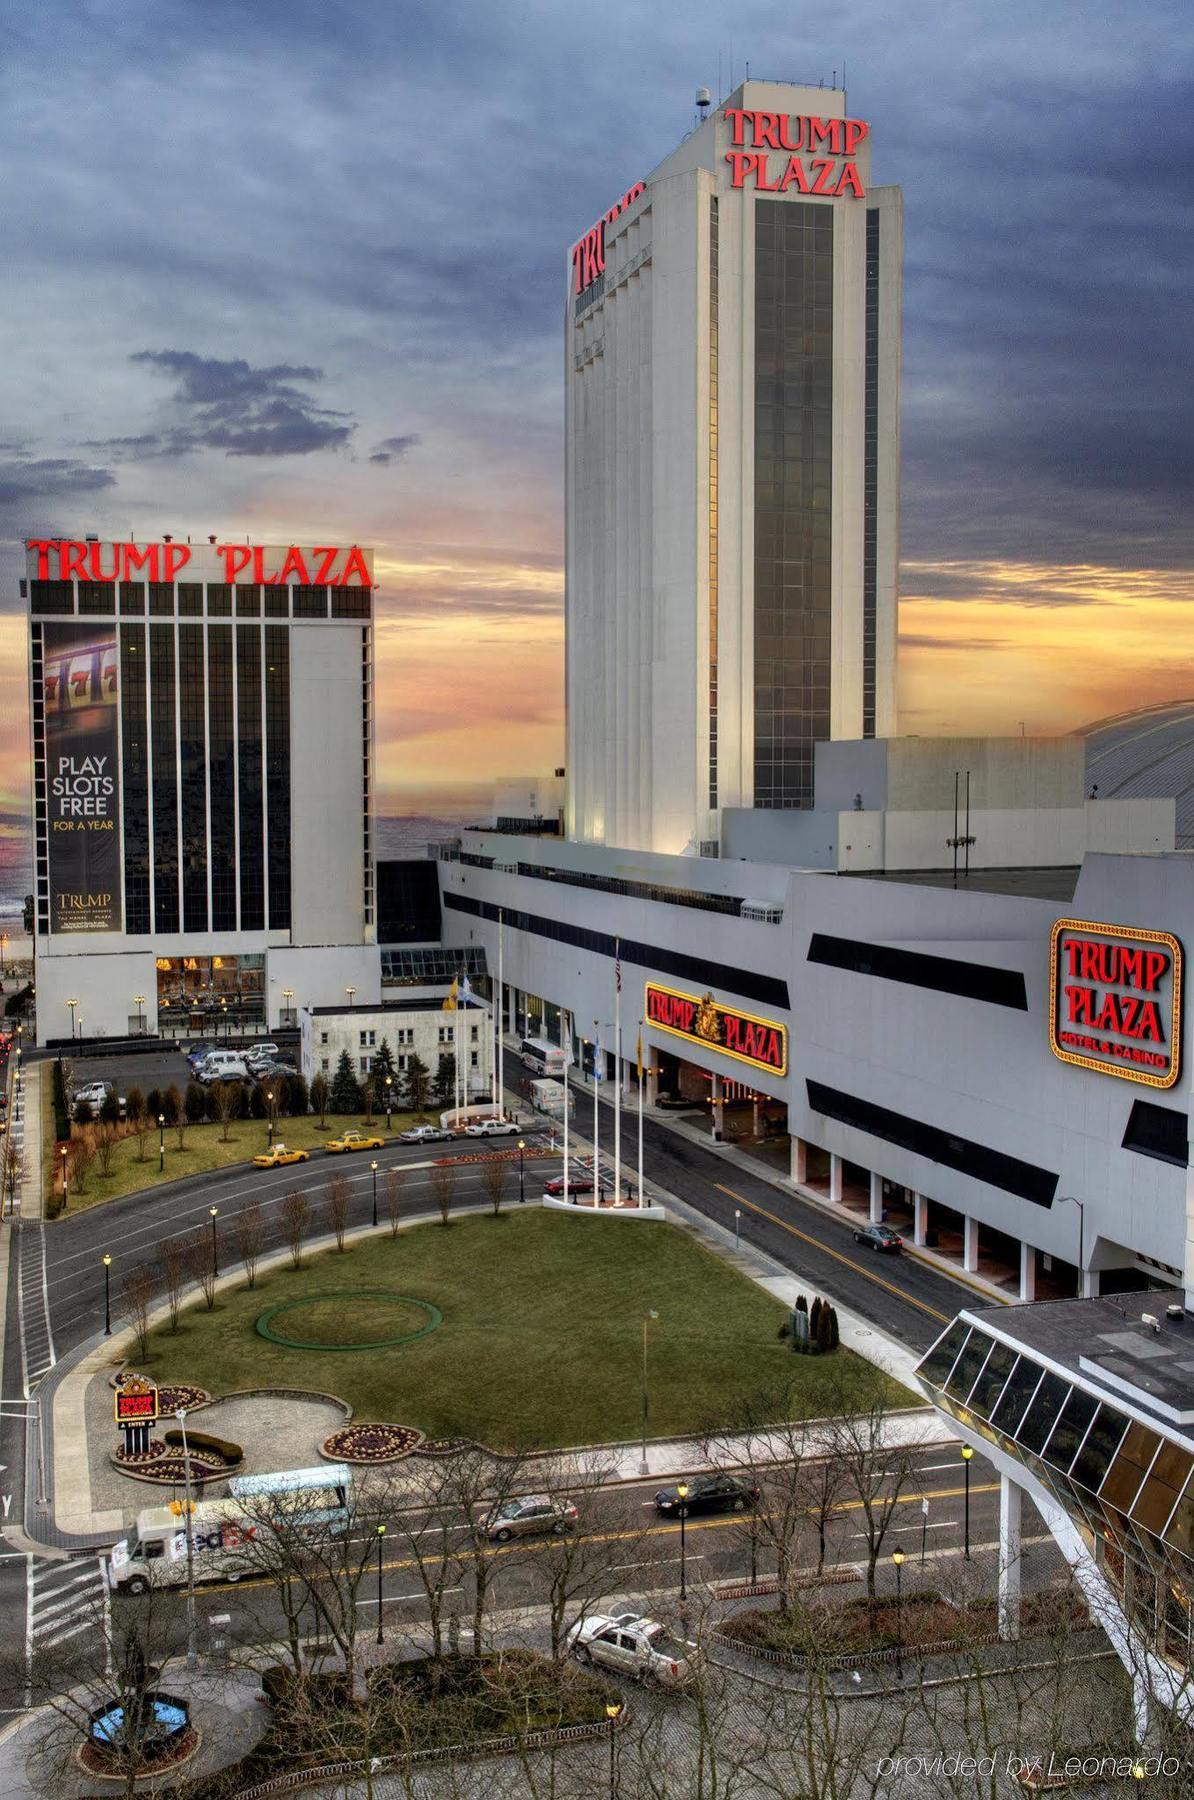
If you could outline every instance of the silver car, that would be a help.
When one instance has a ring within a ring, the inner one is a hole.
[[[567,1644],[580,1662],[599,1665],[617,1674],[670,1687],[683,1687],[695,1679],[700,1655],[698,1645],[673,1634],[664,1624],[648,1617],[626,1613],[615,1615],[595,1615],[577,1622],[568,1633]]]
[[[551,1534],[561,1535],[575,1528],[578,1517],[577,1508],[571,1502],[558,1500],[546,1495],[541,1494],[520,1497],[506,1502],[491,1513],[485,1521],[486,1534],[491,1541],[506,1542],[515,1536]]]

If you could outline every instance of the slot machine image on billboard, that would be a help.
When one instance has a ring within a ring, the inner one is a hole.
[[[46,624],[42,684],[45,724],[51,930],[56,933],[120,931],[122,922],[119,799],[119,680],[115,629],[99,624]]]

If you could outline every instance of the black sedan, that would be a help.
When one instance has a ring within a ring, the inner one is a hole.
[[[656,1510],[663,1516],[677,1516],[683,1506],[687,1517],[699,1513],[741,1510],[754,1506],[759,1498],[759,1489],[753,1483],[731,1475],[713,1473],[693,1477],[687,1484],[687,1496],[680,1496],[679,1484],[670,1485],[658,1491],[655,1497]]]
[[[881,1224],[873,1224],[853,1231],[853,1238],[856,1243],[880,1252],[897,1253],[903,1249],[903,1239],[891,1227]]]

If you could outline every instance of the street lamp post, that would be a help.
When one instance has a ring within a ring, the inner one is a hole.
[[[371,1163],[372,1185],[372,1225],[375,1229],[378,1225],[377,1180],[378,1164],[375,1158]]]
[[[641,1411],[642,1434],[640,1468],[640,1475],[648,1475],[646,1448],[648,1426],[649,1400],[647,1369],[648,1327],[650,1322],[658,1320],[658,1312],[654,1309],[650,1309],[643,1315],[642,1328]]]
[[[346,986],[345,991],[348,997],[349,1007],[353,1005],[355,994],[357,990],[355,986]]]
[[[158,1118],[159,1132],[159,1174],[164,1173],[164,1123],[165,1125],[164,1113],[159,1112]]]
[[[70,1010],[71,1016],[71,1022],[72,1042],[76,1034],[76,1023],[75,1018],[76,1010],[80,1002],[77,998],[67,998],[66,1004]]]
[[[104,1271],[105,1295],[105,1318],[104,1335],[111,1335],[110,1303],[110,1268],[112,1259],[110,1254],[105,1254],[102,1259]]]
[[[211,1222],[212,1260],[213,1278],[217,1280],[219,1275],[218,1258],[217,1220],[219,1208],[214,1204],[209,1207],[209,1215]]]
[[[387,1119],[387,1134],[391,1129],[392,1114],[393,1080],[392,1075],[387,1074],[385,1078],[385,1096]]]
[[[610,1800],[616,1800],[617,1792],[617,1722],[623,1710],[623,1704],[619,1702],[606,1702],[605,1712],[609,1727],[610,1753],[609,1776],[609,1790]]]
[[[682,1608],[686,1602],[686,1535],[685,1524],[687,1513],[686,1501],[689,1493],[688,1483],[682,1481],[677,1484],[677,1493],[679,1500],[680,1540],[680,1600]]]
[[[265,1097],[267,1108],[268,1134],[268,1147],[272,1150],[274,1135],[274,1095],[272,1091],[267,1091]]]
[[[62,1190],[63,1210],[64,1214],[68,1207],[68,1149],[64,1143],[60,1148],[62,1179]]]
[[[897,1639],[897,1679],[903,1679],[903,1637],[902,1614],[902,1568],[906,1559],[904,1550],[897,1544],[892,1553],[892,1560],[896,1574],[896,1617]]]
[[[518,1143],[519,1157],[519,1178],[520,1192],[519,1196],[520,1204],[525,1204],[525,1141],[520,1138]]]
[[[967,1444],[962,1446],[961,1453],[964,1465],[964,1560],[971,1560],[970,1542],[970,1467],[974,1452],[972,1447]]]
[[[1058,1200],[1067,1201],[1075,1205],[1079,1211],[1078,1270],[1078,1297],[1084,1297],[1083,1291],[1085,1284],[1084,1249],[1084,1217],[1085,1207],[1084,1202],[1072,1195],[1058,1195]]]
[[[383,1523],[379,1523],[377,1527],[377,1602],[378,1614],[376,1634],[376,1641],[379,1646],[383,1643],[382,1607],[383,1597],[383,1542],[387,1526]]]
[[[185,1408],[179,1408],[175,1415],[181,1429],[184,1470],[186,1522],[187,1590],[187,1643],[186,1658],[188,1668],[194,1669],[197,1664],[197,1646],[193,1554],[193,1506],[191,1496],[191,1477],[186,1432],[187,1413]]]
[[[286,1002],[285,1011],[287,1016],[286,1021],[287,1025],[293,1025],[294,1021],[293,1016],[293,1008],[292,1004],[294,997],[294,991],[288,988],[282,989],[282,998]]]
[[[734,1217],[735,1219],[735,1250],[738,1251],[740,1246],[740,1230],[741,1210],[736,1208]]]
[[[145,1029],[144,1008],[146,1000],[146,996],[139,994],[132,997],[135,1005],[138,1007],[138,1035],[144,1035]]]

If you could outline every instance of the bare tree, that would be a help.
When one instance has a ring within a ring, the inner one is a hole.
[[[385,1172],[383,1180],[383,1202],[386,1215],[389,1222],[392,1236],[398,1236],[404,1178],[403,1170],[392,1168]]]
[[[211,1103],[214,1114],[221,1126],[221,1142],[229,1142],[231,1123],[240,1116],[243,1104],[242,1090],[238,1083],[229,1081],[220,1081],[214,1086]]]
[[[190,1277],[201,1289],[207,1310],[214,1310],[216,1279],[216,1262],[208,1234],[201,1227],[184,1240],[187,1270]]]
[[[71,1190],[80,1195],[86,1192],[87,1177],[95,1159],[95,1146],[92,1128],[88,1126],[74,1129],[68,1150],[69,1178]]]
[[[253,1202],[237,1212],[235,1223],[238,1254],[246,1274],[246,1285],[250,1290],[255,1287],[257,1267],[264,1241],[265,1230],[263,1213],[259,1203]]]
[[[851,1365],[850,1376],[840,1378],[827,1427],[827,1453],[841,1465],[844,1484],[855,1499],[867,1554],[866,1584],[868,1596],[873,1600],[876,1593],[875,1570],[894,1513],[914,1473],[915,1449],[888,1442],[887,1413],[891,1403],[886,1376],[870,1365]]]
[[[149,1317],[153,1299],[153,1282],[145,1265],[137,1264],[123,1276],[121,1284],[121,1314],[125,1322],[135,1333],[139,1358],[145,1359],[148,1351]]]
[[[449,1225],[457,1181],[457,1169],[450,1160],[435,1163],[431,1170],[430,1179],[432,1194],[441,1216],[441,1223],[445,1226]]]
[[[162,1240],[157,1248],[157,1259],[169,1312],[171,1332],[177,1332],[182,1292],[189,1273],[189,1262],[187,1244],[184,1238],[176,1235]]]
[[[362,1102],[364,1118],[364,1122],[369,1125],[373,1125],[376,1094],[375,1078],[370,1072],[361,1084]]]
[[[600,1608],[602,1601],[623,1588],[625,1567],[636,1562],[647,1544],[649,1527],[644,1522],[638,1493],[614,1495],[611,1509],[603,1507],[600,1522],[595,1515],[597,1499],[603,1484],[600,1465],[562,1460],[544,1473],[537,1468],[535,1480],[559,1504],[576,1506],[575,1524],[559,1519],[549,1540],[537,1542],[531,1566],[532,1578],[547,1605],[551,1658],[557,1662],[563,1656],[568,1632],[575,1623]]]
[[[310,1222],[310,1206],[305,1194],[298,1190],[293,1190],[284,1197],[281,1208],[281,1215],[283,1230],[291,1258],[293,1269],[301,1269],[304,1246]]]
[[[95,1129],[96,1152],[101,1176],[105,1178],[110,1177],[114,1151],[121,1134],[118,1126],[108,1122],[101,1122]]]
[[[351,1197],[350,1183],[345,1177],[338,1175],[331,1178],[327,1186],[325,1208],[328,1227],[334,1237],[338,1251],[344,1252]]]
[[[499,1217],[510,1172],[510,1163],[500,1155],[484,1162],[481,1171],[481,1183],[491,1206],[493,1217]]]
[[[321,1072],[315,1075],[311,1082],[309,1092],[309,1100],[312,1110],[318,1114],[318,1128],[321,1132],[326,1129],[326,1114],[329,1098],[329,1084],[325,1075]]]

